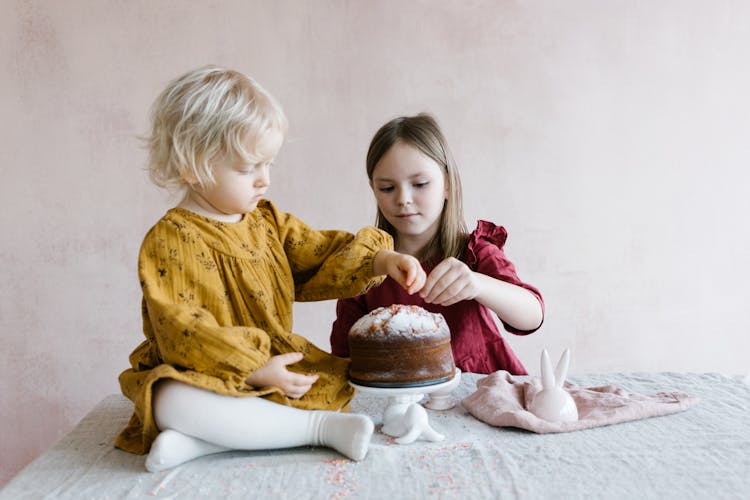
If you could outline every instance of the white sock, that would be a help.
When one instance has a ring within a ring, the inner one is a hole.
[[[366,455],[374,428],[372,421],[366,415],[321,411],[302,410],[254,397],[241,398],[221,395],[172,380],[167,380],[159,383],[154,393],[153,410],[157,426],[165,431],[160,433],[153,445],[145,466],[150,470],[163,470],[204,455],[230,450],[262,450],[286,448],[309,445],[330,447],[353,460],[362,460]]]
[[[313,420],[318,420],[315,444],[321,445],[332,448],[356,462],[365,458],[374,429],[373,421],[365,415],[319,411],[312,414]]]
[[[186,435],[174,430],[168,429],[159,434],[153,444],[145,462],[146,469],[151,472],[155,472],[165,470],[202,456],[230,450],[227,448],[217,445]]]

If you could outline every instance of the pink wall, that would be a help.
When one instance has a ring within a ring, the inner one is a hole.
[[[1,483],[61,437],[102,397],[118,391],[117,376],[140,339],[139,296],[135,272],[136,253],[145,230],[175,201],[149,185],[143,172],[144,154],[135,137],[146,131],[148,107],[167,80],[186,70],[209,62],[234,67],[254,76],[279,98],[291,118],[291,137],[275,170],[271,198],[315,227],[355,229],[372,221],[373,210],[363,168],[365,148],[376,127],[395,115],[430,110],[439,118],[463,170],[469,224],[482,217],[505,225],[511,235],[506,249],[524,278],[542,288],[549,314],[542,330],[530,337],[509,339],[523,361],[534,371],[539,350],[573,348],[572,372],[696,370],[746,373],[750,338],[747,319],[750,231],[747,221],[750,147],[750,64],[748,58],[750,4],[739,0],[606,1],[275,1],[193,2],[107,1],[44,2],[4,0],[0,24],[0,91],[1,235],[0,331],[5,341],[0,365]],[[333,303],[299,305],[296,330],[326,347]]]

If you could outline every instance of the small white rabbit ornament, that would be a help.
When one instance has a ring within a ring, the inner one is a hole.
[[[394,398],[384,412],[382,432],[396,438],[396,442],[400,444],[408,444],[420,439],[434,442],[442,441],[445,437],[431,428],[426,410],[417,402],[423,397],[422,393],[417,395]]]
[[[546,349],[543,349],[541,357],[541,372],[542,390],[536,394],[532,401],[528,403],[528,411],[542,419],[553,422],[573,422],[578,420],[578,411],[574,399],[563,387],[568,371],[570,356],[570,349],[565,349],[553,373],[551,363]]]

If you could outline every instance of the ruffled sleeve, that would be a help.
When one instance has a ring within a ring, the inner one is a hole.
[[[508,236],[507,232],[504,227],[496,225],[487,221],[479,220],[475,231],[470,234],[463,260],[472,270],[521,287],[527,289],[536,296],[544,312],[544,302],[541,294],[537,288],[523,281],[518,277],[515,266],[507,257],[503,249]],[[521,335],[529,334],[538,329],[530,330],[519,330],[504,322],[505,329],[510,332]]]
[[[496,225],[487,221],[479,220],[475,231],[470,234],[466,252],[467,252],[465,261],[468,266],[473,269],[479,261],[478,252],[484,245],[488,243],[495,246],[501,251],[507,239],[507,232],[504,227]]]

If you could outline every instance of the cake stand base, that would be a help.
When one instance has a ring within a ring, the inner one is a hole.
[[[383,433],[396,438],[396,443],[405,444],[421,439],[429,441],[441,441],[446,437],[430,428],[428,415],[425,409],[417,403],[427,394],[431,397],[425,404],[427,408],[441,410],[452,408],[454,404],[450,396],[451,392],[457,387],[460,381],[461,372],[457,367],[455,374],[449,381],[428,386],[393,388],[384,388],[365,386],[350,382],[351,386],[364,393],[387,398],[387,403],[383,415],[383,425],[381,429]]]

